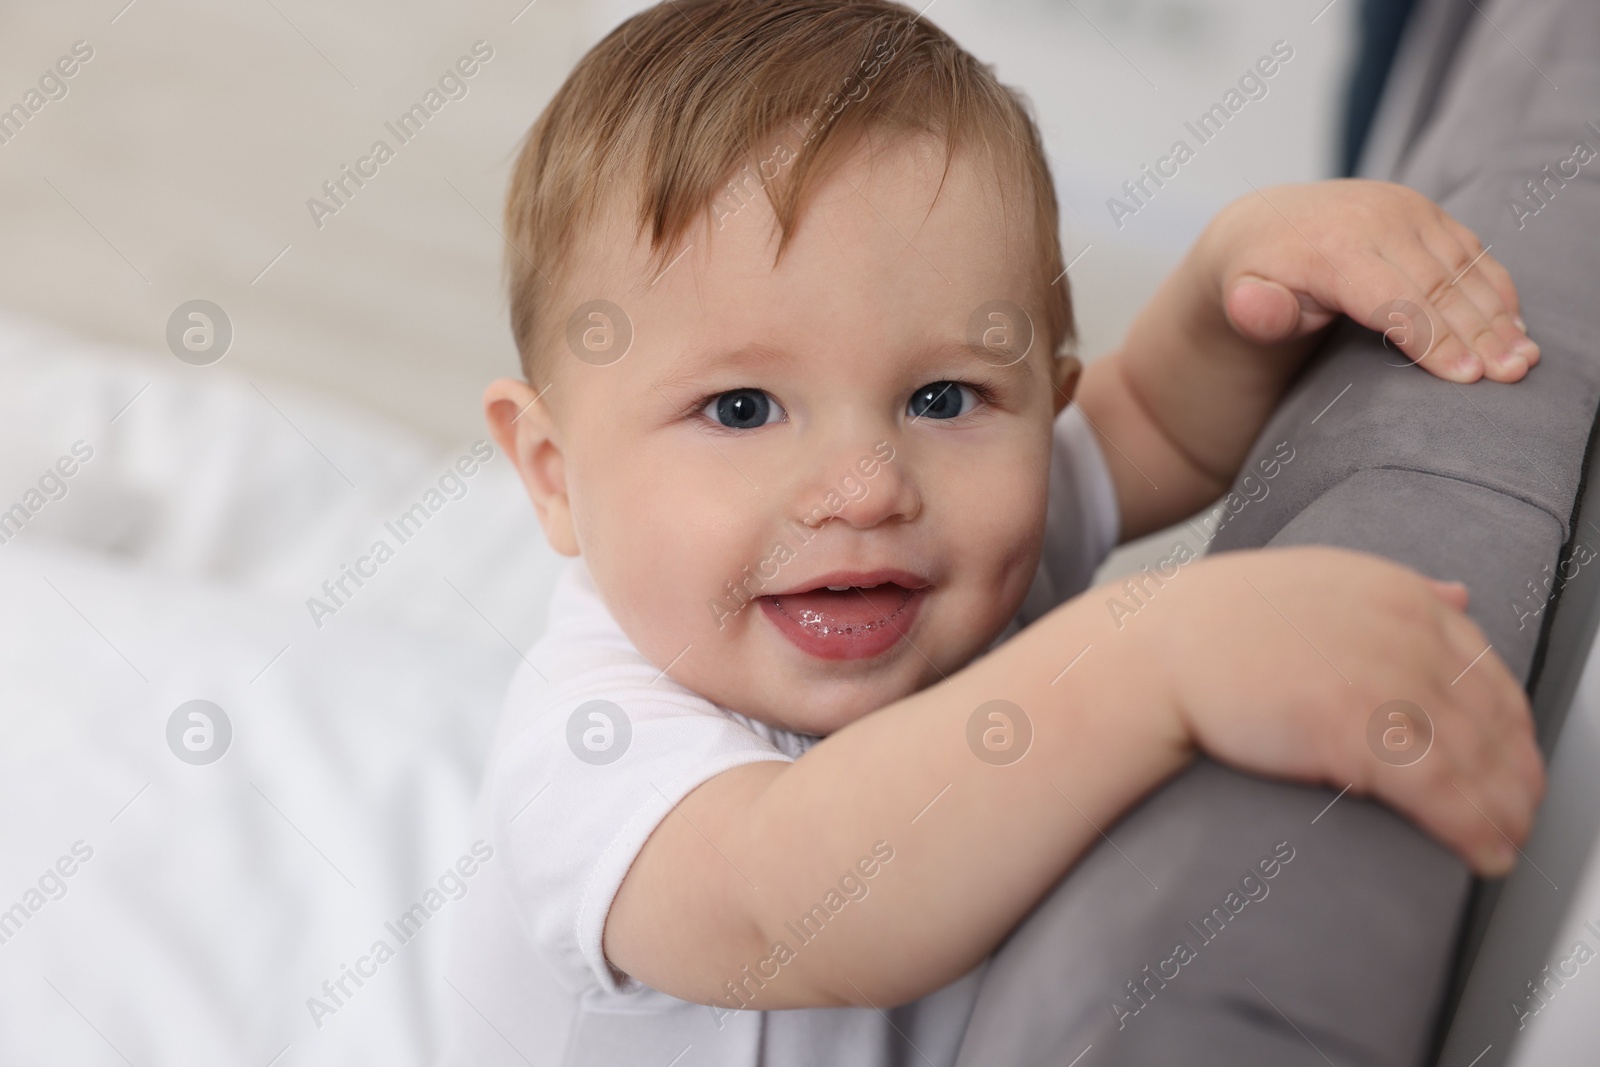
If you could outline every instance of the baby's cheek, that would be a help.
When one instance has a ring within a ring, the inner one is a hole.
[[[973,612],[974,628],[998,633],[1020,607],[1037,570],[1043,543],[1047,488],[1043,479],[1014,476],[997,478],[981,490],[981,496],[957,512],[951,542],[959,553],[960,570],[971,577],[974,599],[967,609]]]
[[[1048,495],[1047,458],[1028,455],[992,465],[981,477],[970,479],[962,486],[953,517],[958,536],[968,545],[974,562],[988,561],[998,569],[1013,566],[1029,545],[1035,550],[1042,540]]]
[[[586,562],[606,601],[642,650],[647,639],[632,632],[638,630],[653,635],[673,623],[671,606],[682,599],[683,568],[677,564],[680,523],[674,521],[667,502],[646,487],[623,480],[575,502],[575,516],[579,524]],[[681,628],[685,620],[680,617],[676,624]]]

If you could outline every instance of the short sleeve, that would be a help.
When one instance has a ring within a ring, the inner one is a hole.
[[[656,826],[694,788],[725,770],[753,761],[793,759],[771,730],[725,710],[672,682],[634,650],[618,628],[597,640],[593,624],[583,639],[540,643],[511,686],[507,716],[513,727],[498,748],[487,785],[495,843],[505,858],[514,906],[525,932],[562,982],[574,993],[619,993],[641,988],[611,967],[604,956],[602,938],[609,909],[631,864]],[[599,600],[588,586],[593,602],[576,605],[571,594],[556,600],[585,611],[592,625]]]
[[[1117,544],[1120,536],[1120,513],[1115,487],[1097,437],[1076,403],[1062,411],[1054,423],[1044,544],[1039,571],[1017,619],[1025,626],[1089,587],[1095,570]]]

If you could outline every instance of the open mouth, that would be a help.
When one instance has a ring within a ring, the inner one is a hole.
[[[760,597],[764,614],[797,648],[819,658],[833,660],[862,659],[880,655],[899,644],[913,623],[927,586],[914,579],[877,581],[866,575],[858,582],[849,580],[849,576],[836,576],[813,589]]]

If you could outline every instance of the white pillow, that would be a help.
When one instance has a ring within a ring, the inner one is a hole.
[[[306,622],[285,638],[310,637],[353,616],[397,622],[448,636],[526,647],[542,632],[545,605],[561,560],[547,547],[511,466],[497,454],[467,479],[454,466],[472,453],[474,441],[442,450],[424,437],[347,406],[307,397],[292,388],[236,377],[224,362],[205,368],[79,341],[22,320],[0,316],[0,526],[0,555],[12,544],[62,542],[165,574],[234,585],[302,604]],[[382,539],[395,554],[365,586],[347,577],[331,596],[322,583],[335,583]],[[38,504],[18,533],[6,510]],[[418,504],[425,506],[397,531],[386,527]],[[451,492],[460,484],[460,500],[438,491],[442,478]],[[477,444],[480,453],[491,449],[486,432]],[[332,615],[307,602],[320,599]],[[58,473],[77,464],[71,478]]]

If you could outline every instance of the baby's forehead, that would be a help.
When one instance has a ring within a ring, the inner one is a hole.
[[[589,285],[646,292],[689,276],[703,280],[723,267],[746,279],[762,274],[847,274],[854,260],[874,257],[891,262],[909,258],[925,267],[924,280],[954,289],[978,274],[987,285],[1032,283],[1044,265],[1036,263],[1033,207],[995,163],[964,150],[948,156],[943,142],[929,134],[864,140],[798,190],[783,184],[783,174],[761,180],[754,157],[725,181],[684,232],[658,244],[637,193],[630,198],[627,183],[615,183],[605,208],[575,243],[572,268]]]
[[[719,351],[804,351],[808,342],[830,337],[837,343],[907,347],[975,348],[1004,365],[1018,361],[1036,346],[1044,347],[1041,306],[1048,283],[1039,269],[1026,201],[1005,188],[1003,176],[985,160],[960,151],[946,161],[942,142],[910,137],[864,144],[814,181],[786,231],[776,205],[785,193],[776,181],[732,183],[741,198],[718,201],[672,245],[657,247],[641,217],[638,196],[623,181],[612,182],[608,202],[574,243],[564,270],[553,325],[566,327],[567,348],[576,336],[604,340],[608,327],[639,332],[641,340],[666,323],[700,351],[713,344]],[[593,317],[595,303],[611,304],[610,319]]]
[[[961,275],[991,274],[1029,280],[1044,267],[1035,254],[1033,208],[994,166],[968,152],[959,152],[947,161],[941,145],[937,155],[913,148],[856,157],[819,181],[799,212],[791,235],[791,242],[823,228],[840,256],[877,248],[891,258],[915,260],[924,267],[925,280],[951,288],[962,284]]]

